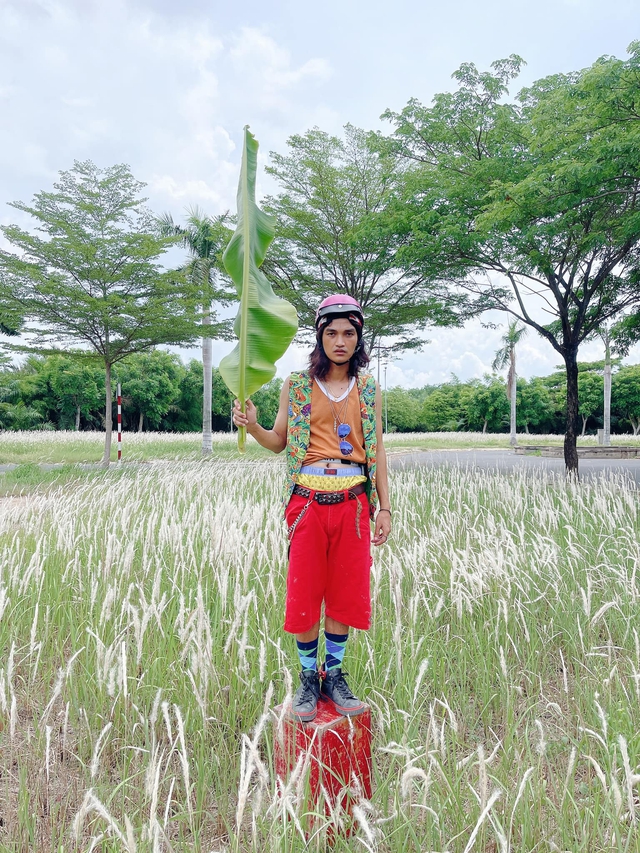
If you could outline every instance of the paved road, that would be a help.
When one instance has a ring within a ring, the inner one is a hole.
[[[428,465],[438,466],[449,465],[507,472],[518,471],[547,472],[563,475],[565,470],[563,458],[544,458],[536,456],[520,456],[507,449],[475,449],[473,450],[448,450],[420,451],[398,454],[390,454],[389,464],[392,469],[400,469]],[[640,459],[580,459],[579,466],[580,477],[586,479],[609,472],[627,476],[640,487]]]

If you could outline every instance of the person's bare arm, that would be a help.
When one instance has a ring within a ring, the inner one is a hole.
[[[257,423],[257,415],[255,406],[251,400],[247,400],[245,413],[241,412],[239,400],[235,400],[233,410],[233,422],[238,427],[246,427],[248,434],[257,440],[259,444],[275,453],[279,453],[285,450],[287,439],[289,393],[289,376],[283,384],[280,396],[279,407],[273,429],[269,430],[265,429]]]
[[[379,503],[379,510],[375,520],[374,536],[372,541],[375,546],[386,543],[391,531],[391,519],[387,461],[386,451],[383,444],[382,411],[381,389],[377,385],[376,396],[376,434],[377,442],[376,465],[376,481]]]

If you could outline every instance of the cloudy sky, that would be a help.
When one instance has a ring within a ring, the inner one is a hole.
[[[34,193],[51,188],[59,170],[69,169],[75,160],[90,159],[102,167],[126,161],[137,178],[146,182],[150,207],[159,212],[167,210],[178,220],[187,206],[198,205],[212,215],[234,207],[243,126],[248,123],[261,144],[262,166],[268,161],[268,151],[285,151],[287,137],[315,126],[338,135],[347,121],[365,128],[386,128],[379,116],[387,106],[398,111],[413,96],[428,104],[434,93],[452,88],[451,73],[465,60],[486,68],[491,61],[517,52],[528,62],[515,88],[549,74],[580,69],[604,54],[624,56],[629,43],[640,36],[640,8],[635,0],[454,0],[448,3],[412,0],[326,0],[322,2],[185,0],[0,0],[0,223],[30,224],[6,203],[30,200]],[[488,331],[475,322],[462,330],[435,330],[423,352],[389,363],[388,385],[418,386],[445,381],[453,372],[465,380],[488,371],[502,331]],[[548,344],[530,333],[519,348],[519,373],[527,377],[549,373],[560,360]],[[293,347],[278,366],[281,375],[304,362],[304,352]],[[583,360],[603,357],[597,344],[582,349]],[[262,174],[258,192],[274,191],[267,176]],[[214,363],[226,352],[225,345],[215,345]],[[638,349],[629,360],[640,361]]]

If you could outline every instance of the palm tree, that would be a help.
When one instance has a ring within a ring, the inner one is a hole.
[[[202,327],[212,327],[212,305],[214,301],[225,304],[231,301],[235,295],[227,290],[218,288],[217,274],[221,269],[221,255],[232,234],[225,224],[229,219],[229,213],[222,214],[212,218],[206,215],[196,206],[187,210],[186,228],[175,224],[170,213],[165,213],[158,220],[161,232],[165,235],[175,235],[188,251],[190,260],[185,267],[186,273],[201,285],[203,297]],[[203,328],[202,349],[203,375],[203,428],[202,453],[212,453],[212,338],[224,332],[227,324],[218,322],[215,328]]]
[[[511,402],[510,425],[510,443],[513,447],[517,444],[516,423],[516,363],[515,348],[528,329],[524,326],[518,326],[517,320],[511,320],[508,324],[508,330],[502,338],[503,347],[496,353],[492,367],[494,371],[504,370],[508,363],[509,367],[507,378],[507,395]]]

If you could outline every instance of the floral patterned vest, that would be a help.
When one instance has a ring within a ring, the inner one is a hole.
[[[308,371],[297,372],[290,375],[287,442],[287,479],[284,499],[285,505],[289,501],[295,482],[295,476],[299,473],[306,455],[310,438],[311,401],[312,384]],[[376,396],[376,383],[372,375],[360,375],[357,380],[357,384],[365,445],[367,474],[366,490],[369,503],[370,514],[373,518],[377,504],[376,475],[376,464],[377,442],[375,402]]]

